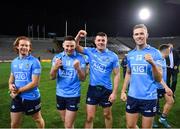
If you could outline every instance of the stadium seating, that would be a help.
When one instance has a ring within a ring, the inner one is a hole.
[[[61,51],[63,51],[62,44],[64,38],[62,37],[57,37],[56,40],[48,38],[46,40],[40,39],[33,39],[32,41],[33,45],[33,49],[32,54],[33,55],[42,59],[52,59],[55,53],[57,53]],[[135,44],[132,38],[124,37],[109,37],[107,47],[111,50],[118,54],[126,53],[127,52],[135,47]],[[15,39],[15,37],[7,37],[0,36],[0,61],[7,60],[11,60],[17,56],[16,54],[13,50],[13,43]],[[180,37],[159,37],[157,38],[150,38],[148,39],[148,43],[156,48],[158,48],[160,44],[169,43],[173,43],[175,48],[176,48],[180,49]],[[86,44],[84,39],[79,43],[83,46],[91,47],[95,47],[95,45],[93,42],[94,37],[87,37]]]

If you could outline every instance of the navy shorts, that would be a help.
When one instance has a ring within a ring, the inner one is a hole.
[[[77,111],[79,107],[80,99],[80,97],[65,97],[57,96],[56,94],[57,108],[59,110],[66,110],[66,109],[70,111]]]
[[[110,90],[106,88],[103,86],[89,86],[87,94],[86,103],[86,104],[93,105],[99,105],[103,107],[108,107],[112,106],[112,103],[109,101],[108,101],[110,94],[111,96],[112,90]]]
[[[128,96],[126,106],[126,112],[131,113],[140,113],[144,116],[147,117],[151,117],[155,116],[157,108],[157,101],[156,99],[152,100],[148,100],[138,99]]]
[[[12,99],[10,110],[12,112],[23,112],[27,115],[32,115],[40,111],[41,109],[41,105],[40,98],[39,98],[35,100],[31,100],[23,99],[19,96],[16,96],[16,98]]]
[[[158,98],[160,98],[164,97],[165,92],[166,93],[165,89],[157,89]]]
[[[157,105],[157,114],[160,115],[161,114],[160,107],[160,102],[159,102],[161,98],[163,98],[166,93],[165,89],[157,89],[158,100]]]

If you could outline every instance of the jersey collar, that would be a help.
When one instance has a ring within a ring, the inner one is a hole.
[[[151,46],[148,44],[142,49],[140,50],[150,49]],[[137,48],[134,49],[137,51]]]
[[[72,55],[67,55],[67,54],[64,50],[63,55],[64,56],[76,56],[77,54],[77,52],[75,50]]]
[[[31,55],[30,53],[29,55],[22,57],[18,56],[19,61],[20,60],[25,59],[29,59]]]
[[[101,51],[100,51],[96,48],[95,50],[97,51],[95,52],[104,53],[109,51],[107,47],[105,50]]]

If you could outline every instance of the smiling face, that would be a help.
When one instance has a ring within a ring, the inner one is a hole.
[[[97,35],[94,42],[95,42],[96,46],[96,48],[100,51],[102,51],[106,49],[107,43],[107,36],[99,36]]]
[[[66,55],[72,55],[75,50],[76,46],[76,44],[74,40],[65,40],[63,44],[64,51],[68,54]]]
[[[133,38],[136,44],[136,46],[142,46],[146,45],[147,40],[148,36],[147,30],[144,28],[136,28],[135,30],[134,28],[133,34]]]
[[[19,55],[23,56],[27,56],[30,52],[31,48],[30,46],[30,42],[26,40],[20,40],[19,42],[19,46],[18,44],[17,48],[19,52]]]
[[[19,56],[23,56],[21,57],[29,55],[29,53],[30,53],[32,49],[32,45],[30,39],[29,38],[24,36],[21,36],[17,38],[14,43],[14,48],[18,55],[19,53]]]

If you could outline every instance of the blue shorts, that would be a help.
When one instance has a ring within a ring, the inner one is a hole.
[[[27,115],[32,115],[40,111],[41,109],[41,107],[40,98],[39,98],[35,100],[31,100],[23,99],[19,96],[16,96],[16,98],[12,99],[10,110],[12,112],[23,112]]]
[[[70,111],[77,111],[79,107],[80,99],[80,97],[65,97],[57,96],[56,94],[57,108],[59,110],[66,110],[66,109]]]
[[[156,99],[152,100],[148,100],[138,99],[128,96],[126,106],[126,112],[129,113],[140,113],[144,116],[147,117],[151,117],[155,116],[157,108],[157,101]]]
[[[89,86],[87,94],[86,103],[86,104],[93,105],[99,105],[103,107],[108,107],[112,106],[112,103],[109,101],[108,101],[110,94],[111,96],[112,90],[110,90],[106,88],[103,86]]]

